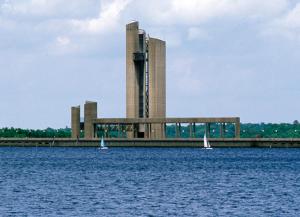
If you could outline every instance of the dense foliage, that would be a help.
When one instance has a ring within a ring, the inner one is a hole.
[[[270,123],[262,123],[258,124],[248,123],[241,124],[241,130],[240,134],[241,138],[300,138],[300,125],[296,120],[293,124],[287,123],[274,124]],[[216,138],[220,137],[220,126],[217,124],[212,124],[211,126],[210,137]],[[228,124],[225,128],[225,137],[230,138],[234,137],[235,132],[235,128],[233,124]],[[196,126],[196,137],[203,137],[205,130],[205,125]],[[181,126],[181,136],[184,138],[188,138],[190,133],[189,126]],[[168,137],[175,137],[176,133],[175,132],[175,126],[173,125],[167,127],[167,133]]]
[[[300,138],[300,125],[297,120],[293,124],[287,123],[274,124],[268,123],[262,123],[258,124],[248,123],[241,124],[241,138]],[[21,129],[19,128],[2,128],[0,131],[0,138],[71,138],[71,128],[57,129],[48,128],[44,130]],[[177,134],[181,133],[180,137],[185,138],[190,137],[190,125],[182,125],[180,132],[178,130]],[[217,124],[212,124],[211,127],[210,136],[217,139],[220,135],[220,126]],[[234,137],[234,126],[235,125],[231,124],[226,125],[225,136],[226,138]],[[167,138],[175,138],[176,134],[175,125],[167,125]],[[195,137],[199,138],[203,137],[205,130],[205,125],[196,125],[196,133]],[[112,137],[116,137],[117,133],[112,131],[109,136]],[[83,132],[80,136],[83,137]]]
[[[70,128],[60,129],[56,129],[48,128],[44,130],[21,129],[19,128],[3,128],[1,129],[0,130],[0,138],[67,138],[71,137],[71,130]]]

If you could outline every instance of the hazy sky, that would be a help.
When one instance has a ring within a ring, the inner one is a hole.
[[[29,128],[64,127],[70,124],[70,106],[83,104],[85,100],[98,100],[98,112],[100,117],[125,117],[125,24],[133,20],[140,20],[140,27],[146,30],[150,35],[167,41],[167,117],[212,116],[240,116],[242,122],[290,122],[300,117],[300,1],[294,0],[119,0],[0,0],[0,127],[18,127]]]

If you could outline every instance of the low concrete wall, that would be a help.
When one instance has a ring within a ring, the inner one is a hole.
[[[78,140],[74,139],[0,139],[0,147],[99,147],[99,139],[82,139]],[[211,147],[217,147],[221,148],[230,147],[235,148],[246,147],[288,148],[300,148],[300,139],[210,139]],[[203,147],[203,139],[167,139],[159,140],[137,139],[105,139],[107,146],[112,147]]]

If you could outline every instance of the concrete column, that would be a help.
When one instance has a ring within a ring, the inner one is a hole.
[[[152,124],[149,124],[148,127],[148,135],[149,137],[147,138],[152,139]]]
[[[126,118],[139,118],[139,87],[138,70],[134,61],[134,53],[139,52],[139,23],[134,21],[126,25]],[[127,131],[127,138],[132,138],[136,137],[134,128],[132,131]]]
[[[139,48],[139,23],[137,22],[132,22],[126,25],[126,117],[129,118],[138,118],[139,116],[139,86],[136,69],[134,61],[133,56],[135,52],[138,52]],[[128,135],[131,136],[133,135]]]
[[[193,123],[193,136],[195,139],[196,135],[196,123]]]
[[[181,123],[177,124],[179,125],[179,136],[181,139],[182,135],[182,132]]]
[[[192,130],[193,126],[191,122],[189,125],[189,137],[192,138],[193,136],[193,128]]]
[[[165,125],[163,122],[161,125],[161,139],[164,138],[165,138]]]
[[[149,38],[148,47],[148,52],[149,74],[149,118],[166,118],[166,45],[165,41],[153,38]],[[154,135],[155,138],[158,139],[164,138],[162,126],[161,124],[152,124],[153,129],[155,130]]]
[[[220,123],[220,138],[224,138],[225,132],[225,123]]]
[[[80,136],[80,106],[76,106],[78,107],[72,107],[71,110],[71,126],[72,134],[72,138],[79,138]]]
[[[175,137],[178,138],[179,136],[178,128],[178,124],[176,122],[175,125]]]
[[[94,138],[94,125],[93,121],[97,118],[97,104],[98,103],[94,102],[87,101],[84,106],[84,134],[86,139],[89,139]]]
[[[94,127],[94,137],[97,138],[98,138],[98,128],[96,124],[95,123],[93,129]]]
[[[106,138],[109,138],[109,125],[106,125],[105,132],[106,130]]]
[[[205,130],[207,138],[210,138],[210,123],[206,123],[205,126],[206,126],[206,130]]]
[[[118,132],[117,137],[120,138],[120,124],[117,125],[117,130]]]
[[[235,136],[236,138],[240,138],[240,118],[237,118],[235,124]]]
[[[148,139],[150,138],[149,128],[149,124],[145,124],[145,138],[149,138]]]

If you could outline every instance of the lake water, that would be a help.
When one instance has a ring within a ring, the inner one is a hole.
[[[116,148],[101,152],[93,148],[0,148],[0,216],[300,216],[300,149],[219,149],[209,150],[182,148]]]

